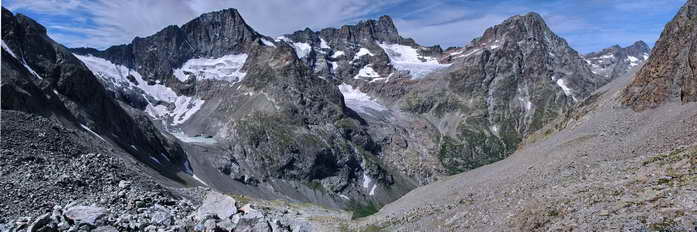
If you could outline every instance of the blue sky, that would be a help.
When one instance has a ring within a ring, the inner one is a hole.
[[[180,25],[203,13],[230,7],[237,8],[248,23],[259,32],[272,36],[288,33],[308,27],[315,29],[334,27],[384,15],[392,16],[401,35],[413,38],[422,45],[461,46],[480,34],[487,28],[499,23],[508,17],[533,11],[540,13],[554,32],[566,39],[573,48],[583,53],[591,52],[617,44],[626,46],[638,40],[644,40],[651,46],[659,36],[664,26],[687,0],[467,0],[301,0],[228,0],[4,0],[1,4],[14,12],[28,15],[47,27],[51,37],[69,47],[88,46],[102,49],[112,45],[128,43],[136,36],[146,36],[154,33],[168,25]]]

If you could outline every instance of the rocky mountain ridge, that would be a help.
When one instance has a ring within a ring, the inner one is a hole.
[[[631,45],[623,48],[618,45],[615,45],[597,52],[594,52],[584,55],[586,62],[590,64],[593,72],[603,77],[603,82],[608,82],[616,78],[627,74],[631,69],[644,63],[648,59],[651,50],[645,42],[641,41],[638,41]]]
[[[141,108],[154,119],[164,121],[163,132],[173,134],[188,145],[187,152],[193,160],[193,169],[202,180],[218,190],[249,194],[268,199],[282,198],[320,203],[333,207],[347,207],[358,198],[384,203],[394,199],[414,186],[402,180],[399,173],[390,173],[375,156],[379,149],[365,129],[356,113],[345,106],[343,98],[338,88],[315,73],[302,60],[306,55],[297,43],[280,39],[275,40],[257,33],[247,26],[234,8],[203,15],[180,27],[173,26],[146,38],[136,38],[132,44],[113,47],[96,53],[91,49],[74,49],[80,59],[108,85],[129,105],[128,96],[143,96]],[[203,36],[209,39],[194,43],[191,38],[216,30],[208,28],[212,25],[229,25],[235,29],[220,34],[219,37]],[[121,47],[132,48],[132,61],[106,60],[116,56]],[[151,41],[153,49],[139,49],[141,41]],[[187,43],[198,49],[194,52],[189,51]],[[201,150],[194,147],[202,145],[212,148]],[[389,32],[375,34],[389,38]],[[169,53],[178,53],[179,59]]]
[[[119,80],[129,88],[114,87],[125,102],[138,96],[155,96],[140,101],[139,106],[155,118],[169,122],[168,131],[191,135],[212,136],[217,142],[241,141],[238,136],[251,138],[252,134],[231,134],[218,126],[232,123],[235,133],[244,132],[253,127],[238,128],[243,119],[259,111],[272,114],[283,112],[278,120],[292,117],[286,112],[308,109],[295,103],[284,106],[278,102],[286,102],[282,91],[268,89],[260,91],[270,83],[283,83],[291,75],[317,77],[300,81],[314,85],[310,89],[324,85],[337,86],[349,111],[323,117],[336,121],[348,115],[349,120],[367,120],[367,124],[350,123],[352,136],[346,137],[399,171],[391,174],[406,175],[404,186],[427,183],[446,175],[474,168],[503,158],[512,152],[521,138],[540,127],[603,83],[593,74],[579,55],[549,29],[539,14],[516,16],[486,31],[483,36],[461,49],[444,53],[440,47],[422,47],[411,39],[401,37],[391,19],[386,16],[336,28],[323,29],[317,32],[307,29],[273,39],[256,33],[246,25],[235,10],[222,10],[201,17],[229,22],[244,36],[224,35],[217,39],[237,41],[227,53],[214,54],[183,52],[189,56],[201,57],[179,62],[181,66],[172,65],[168,54],[190,42],[192,31],[200,31],[199,18],[180,27],[169,27],[153,36],[135,40],[131,45],[113,47],[101,52],[88,49],[73,49],[88,66],[131,64],[123,68],[134,77],[105,78],[105,80]],[[231,153],[233,160],[225,161],[225,156],[214,158],[218,171],[248,184],[267,178],[265,174],[241,168],[239,160],[248,159],[239,155],[259,148],[242,148]],[[92,57],[105,58],[114,57],[120,47],[132,47],[141,41],[158,41],[154,46],[162,49],[131,55],[133,62],[102,60],[96,63]],[[523,74],[481,71],[485,73],[479,81],[462,76],[478,73],[479,57],[486,57],[494,67],[507,63],[509,69],[521,69]],[[268,78],[269,70],[263,65],[276,57],[291,65],[281,67],[282,79]],[[338,107],[342,104],[335,93],[320,91],[310,103],[323,106],[327,100]],[[140,56],[166,58],[162,66],[172,71],[148,72],[151,63]],[[149,86],[171,87],[168,99],[157,97],[157,92],[147,93]],[[510,81],[526,85],[521,87],[495,89],[492,80]],[[324,188],[339,192],[350,178],[351,174],[341,174],[350,176],[330,185],[322,184]],[[282,161],[271,155],[272,163],[250,165],[259,170],[267,170]],[[308,113],[309,120],[296,125],[331,123],[315,117],[316,113]],[[311,181],[313,177],[283,175],[274,178]],[[247,109],[232,109],[226,106],[244,103],[254,105]],[[254,127],[267,131],[266,127],[273,126],[275,131],[283,127],[274,123]],[[524,53],[519,62],[508,58],[513,53]],[[217,62],[223,62],[227,68],[209,71]],[[147,77],[137,70],[160,75]],[[531,94],[532,92],[550,91],[554,94]],[[466,90],[480,82],[482,88]],[[275,145],[273,150],[280,152],[286,149]],[[369,176],[360,178],[365,182],[373,182]],[[216,83],[228,84],[230,88],[218,87]],[[535,79],[540,81],[527,83],[519,81]],[[261,91],[265,100],[254,96]],[[370,194],[375,187],[368,187],[364,190]],[[345,111],[334,108],[326,113]],[[530,90],[531,85],[542,90]],[[385,107],[392,103],[399,107]],[[501,113],[507,108],[512,113]],[[173,48],[168,44],[181,44]],[[533,99],[543,95],[546,99]],[[254,120],[264,120],[257,115]]]
[[[535,131],[586,97],[601,84],[598,76],[594,75],[581,56],[562,39],[553,33],[537,13],[515,16],[494,27],[487,29],[482,37],[474,40],[469,45],[459,49],[451,49],[444,53],[441,60],[452,63],[445,71],[435,72],[422,81],[407,85],[407,89],[397,101],[401,110],[424,117],[438,129],[440,135],[435,153],[442,164],[452,173],[457,173],[502,159],[514,151],[521,138]]]
[[[445,176],[463,172],[475,186],[490,179],[505,183],[492,189],[513,185],[502,177],[476,174],[506,164],[494,163],[531,145],[540,137],[544,138],[574,125],[595,129],[583,121],[617,108],[605,92],[617,88],[645,59],[648,48],[642,41],[624,49],[618,46],[582,56],[554,33],[537,13],[514,16],[486,30],[483,35],[461,48],[426,47],[400,35],[390,16],[317,31],[307,29],[275,38],[264,36],[246,24],[237,10],[229,9],[204,14],[181,26],[170,26],[153,35],[101,51],[89,48],[67,49],[51,40],[42,26],[23,15],[15,15],[3,8],[2,90],[3,128],[11,128],[14,137],[3,139],[3,186],[14,189],[6,200],[17,202],[26,191],[45,186],[27,199],[47,199],[59,187],[70,187],[72,196],[86,199],[85,203],[66,205],[66,199],[37,206],[24,204],[14,208],[0,204],[8,215],[17,215],[20,210],[30,210],[38,218],[14,220],[2,219],[0,223],[14,223],[16,228],[74,229],[151,230],[165,229],[205,231],[243,229],[292,231],[365,229],[366,221],[399,228],[425,228],[431,218],[443,219],[427,207],[405,213],[406,221],[385,213],[353,225],[346,212],[297,203],[304,202],[354,211],[354,216],[364,216],[408,193],[418,186],[435,182],[434,187],[460,180]],[[651,58],[623,94],[625,104],[639,110],[648,108],[642,98],[658,104],[664,90],[686,103],[691,101],[690,62],[692,37],[695,0],[690,0],[666,29],[656,48],[665,60]],[[229,197],[213,193],[216,202],[234,202],[219,210],[235,212],[205,216],[195,212],[210,207],[198,190],[178,188],[203,185],[241,200],[258,197],[262,212],[253,204],[242,206]],[[456,203],[436,197],[433,202],[447,210],[470,207],[463,203],[491,200],[470,194]],[[529,221],[516,217],[505,222],[528,231],[536,228],[538,215]],[[385,212],[399,212],[404,201],[429,191],[420,188],[388,207]],[[483,225],[452,217],[444,224],[451,229],[476,228],[461,224]],[[572,139],[548,147],[569,146],[584,150],[572,144],[575,139],[595,139],[599,143],[612,144],[593,135],[589,138],[559,137]],[[101,173],[121,172],[125,175],[82,178],[91,168]],[[75,217],[74,211],[98,212],[98,221]],[[151,182],[138,180],[133,170],[141,170],[155,179]],[[654,78],[657,72],[671,72],[669,88],[663,88],[667,79]],[[69,173],[53,183],[47,172]],[[34,212],[57,204],[54,214]],[[523,169],[497,169],[512,176]],[[623,130],[611,127],[612,141]],[[73,161],[74,172],[60,164]],[[35,136],[33,141],[22,142],[21,136]],[[32,175],[28,168],[47,169]],[[280,207],[274,199],[292,202]],[[679,156],[690,163],[690,152]],[[38,185],[25,185],[20,181],[35,181]],[[189,205],[185,199],[204,200]],[[686,165],[678,166],[683,179]],[[660,122],[679,129],[667,119]],[[676,194],[684,194],[684,189],[675,187]],[[516,162],[534,164],[518,157]],[[681,122],[690,120],[677,114]],[[170,220],[160,224],[163,215]],[[115,195],[116,184],[121,191]]]
[[[120,153],[130,154],[141,162],[150,166],[173,179],[182,181],[174,174],[188,169],[187,158],[179,144],[164,137],[144,115],[129,112],[122,108],[119,103],[109,96],[94,75],[62,45],[56,43],[47,36],[45,28],[31,19],[21,14],[15,15],[3,8],[2,15],[3,19],[2,44],[3,51],[2,110],[12,110],[41,115],[60,121],[65,127],[83,130],[118,149]]]

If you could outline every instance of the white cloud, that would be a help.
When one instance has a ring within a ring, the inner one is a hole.
[[[479,1],[470,0],[460,1],[437,0],[429,1],[386,0],[267,0],[259,1],[237,0],[56,0],[3,0],[2,5],[14,11],[36,13],[38,21],[46,26],[53,38],[69,47],[84,46],[103,48],[117,44],[129,43],[135,36],[144,37],[155,33],[168,25],[181,25],[203,13],[228,8],[237,8],[249,25],[261,33],[272,36],[288,33],[308,27],[316,30],[326,27],[335,27],[384,14],[392,15],[401,34],[414,39],[423,45],[461,46],[481,34],[487,28],[496,24],[513,15],[536,11],[543,16],[552,30],[568,40],[573,47],[584,52],[592,51],[619,43],[628,43],[641,39],[649,43],[657,38],[665,23],[686,0],[637,0],[633,1],[619,0],[561,0],[543,1],[521,0]]]
[[[501,22],[507,18],[506,16],[490,14],[471,19],[467,19],[441,24],[425,25],[418,20],[407,20],[395,19],[396,23],[402,35],[407,37],[411,37],[423,45],[432,45],[439,44],[445,46],[462,46],[476,37],[481,36],[486,29]]]
[[[287,0],[246,1],[242,0],[228,1],[206,0],[123,0],[119,1],[107,0],[44,0],[16,1],[2,2],[11,10],[26,10],[45,15],[58,16],[83,17],[88,17],[92,25],[76,25],[72,22],[50,22],[51,36],[57,40],[69,46],[85,46],[103,48],[117,44],[129,43],[135,36],[144,37],[155,33],[168,25],[181,25],[204,13],[227,8],[237,8],[247,23],[261,33],[273,36],[288,33],[308,27],[315,29],[343,24],[376,12],[403,0],[338,0],[329,2],[322,0],[307,0],[303,1]],[[61,41],[70,37],[71,41]],[[68,34],[62,33],[66,31],[73,32]],[[71,33],[78,33],[84,37],[76,35]]]

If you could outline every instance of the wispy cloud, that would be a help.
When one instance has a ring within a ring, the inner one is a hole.
[[[116,44],[127,43],[136,36],[144,37],[154,33],[169,25],[181,25],[203,13],[228,8],[237,8],[248,23],[257,30],[267,35],[278,35],[307,27],[316,28],[338,25],[379,11],[403,0],[339,0],[335,1],[313,0],[299,1],[289,0],[246,1],[242,0],[230,1],[192,0],[126,0],[122,1],[104,0],[8,0],[3,2],[5,6],[14,11],[26,13],[32,16],[39,16],[38,21],[50,26],[51,37],[71,39],[70,41],[59,41],[70,46],[87,46],[101,48]],[[74,16],[75,20],[61,20],[56,17]],[[75,23],[80,20],[84,23]]]
[[[334,27],[385,14],[393,16],[400,32],[426,45],[440,44],[444,47],[462,45],[481,34],[485,29],[496,24],[513,15],[535,11],[541,14],[552,29],[566,39],[575,48],[585,53],[616,44],[629,44],[637,40],[645,40],[651,44],[658,37],[663,26],[686,0],[636,0],[632,1],[620,0],[502,0],[492,1],[470,0],[444,0],[422,1],[394,0],[271,0],[257,1],[235,0],[119,0],[4,0],[3,5],[13,11],[27,14],[46,26],[54,39],[70,47],[83,46],[102,48],[117,44],[128,43],[136,36],[144,37],[154,33],[169,25],[180,25],[204,13],[225,8],[237,8],[248,23],[259,32],[272,36],[288,33],[308,27],[315,29]]]

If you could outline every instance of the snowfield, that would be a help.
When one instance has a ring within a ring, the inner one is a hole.
[[[374,56],[368,49],[364,48],[360,48],[358,52],[355,55],[353,59],[354,61],[360,59],[360,57],[367,55],[372,56]]]
[[[99,78],[107,82],[113,83],[115,87],[126,89],[138,90],[144,93],[142,94],[148,102],[145,112],[155,118],[165,119],[172,118],[172,125],[178,125],[186,121],[201,108],[205,101],[194,97],[186,96],[179,96],[170,88],[160,84],[149,85],[138,72],[122,65],[118,65],[104,59],[90,55],[85,56],[73,54],[79,59]],[[131,75],[136,83],[133,83],[126,78]],[[159,105],[158,101],[166,102]]]
[[[173,71],[175,77],[181,81],[185,81],[194,76],[199,80],[204,80],[209,79],[227,81],[232,83],[236,83],[243,80],[246,74],[247,73],[241,71],[241,70],[247,59],[247,54],[239,54],[237,55],[228,55],[218,58],[199,58],[191,59],[184,63],[182,67]]]
[[[309,55],[312,50],[312,47],[307,43],[303,43],[300,42],[296,43],[292,43],[292,45],[294,48],[299,59],[300,58],[301,59]]]
[[[353,78],[356,79],[361,79],[368,78],[368,79],[377,78],[381,76],[370,66],[372,65],[367,65],[360,69],[358,74]]]
[[[563,79],[558,79],[557,81],[556,79],[556,84],[562,89],[566,96],[571,96],[575,103],[577,100],[573,94],[573,90],[567,86],[565,80]]]
[[[392,44],[380,43],[379,45],[388,55],[392,64],[397,70],[404,71],[408,71],[411,75],[413,79],[420,79],[432,72],[441,69],[449,67],[449,64],[440,64],[436,58],[432,57],[421,56],[415,48],[408,46],[397,44]]]
[[[387,111],[386,107],[380,104],[371,97],[365,93],[345,83],[338,86],[340,91],[344,97],[345,102],[348,107],[360,113],[369,114],[376,111],[378,112]]]

